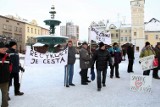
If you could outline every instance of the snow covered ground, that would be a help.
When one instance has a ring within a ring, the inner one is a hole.
[[[14,96],[14,90],[12,86],[10,90],[10,95],[11,99],[9,102],[9,107],[160,107],[160,80],[153,79],[152,82],[152,91],[151,93],[139,92],[134,92],[129,89],[130,83],[130,75],[127,71],[127,67],[128,61],[123,61],[120,65],[120,79],[115,78],[111,79],[109,78],[110,72],[108,68],[106,83],[106,87],[102,88],[103,89],[99,92],[97,91],[97,87],[96,80],[92,81],[92,82],[85,86],[80,84],[80,79],[79,72],[80,70],[79,65],[79,61],[77,58],[75,66],[75,70],[73,82],[76,86],[71,86],[68,88],[64,87],[64,69],[63,67],[59,68],[43,67],[25,67],[26,71],[23,73],[22,78],[21,85],[21,89],[25,94],[22,96]],[[137,59],[138,55],[137,53],[136,55],[136,59],[134,65],[134,73],[137,74],[142,74],[142,71],[139,64]],[[90,76],[89,72],[87,76]],[[23,64],[23,60],[21,60],[22,62]]]

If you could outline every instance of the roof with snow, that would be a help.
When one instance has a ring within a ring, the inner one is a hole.
[[[145,31],[160,31],[160,21],[154,18],[153,17],[150,21],[145,23]]]

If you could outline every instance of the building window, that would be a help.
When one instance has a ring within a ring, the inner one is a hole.
[[[27,27],[27,31],[29,34],[30,30],[29,32],[29,27]]]
[[[6,20],[6,22],[9,22],[9,20]]]
[[[12,31],[12,26],[10,24],[8,27],[9,32],[10,31]]]
[[[129,42],[131,42],[131,37],[129,37]]]
[[[134,36],[138,35],[137,34],[137,32],[134,32]]]
[[[116,33],[116,38],[118,38],[118,33]]]
[[[18,27],[15,26],[14,29],[15,33],[16,32],[18,31]]]
[[[155,39],[158,40],[159,39],[159,35],[155,35]]]
[[[112,34],[111,32],[111,38],[115,37],[114,36],[113,32]]]
[[[124,30],[121,30],[121,34],[123,31]]]
[[[6,30],[7,30],[7,25],[3,24],[3,29]]]
[[[33,33],[33,28],[31,28],[31,33]]]
[[[127,41],[127,37],[125,37],[125,41]]]
[[[18,22],[17,25],[20,25]]]
[[[37,31],[35,28],[35,33],[36,35]]]
[[[145,35],[145,39],[148,40],[148,35]]]
[[[119,30],[116,30],[116,32],[119,32]]]
[[[127,30],[124,31],[127,33]]]
[[[121,37],[121,41],[123,41],[123,37]]]
[[[19,28],[19,32],[21,33],[22,32],[22,28]]]
[[[38,29],[38,34],[40,34],[39,30]]]

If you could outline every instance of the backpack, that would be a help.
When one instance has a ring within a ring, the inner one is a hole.
[[[6,59],[9,55],[10,54],[5,54],[5,55],[2,59],[2,65],[5,63],[3,62],[7,60]],[[9,63],[9,71],[12,72],[12,65],[13,67],[12,63]]]

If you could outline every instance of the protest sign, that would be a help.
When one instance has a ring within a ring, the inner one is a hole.
[[[68,58],[68,48],[65,48],[67,49],[61,51],[57,53],[48,52],[44,53],[40,53],[30,48],[32,47],[28,46],[26,48],[25,63],[25,65],[34,66],[38,65],[43,66],[60,66],[58,65],[63,66],[65,66],[67,64]]]
[[[141,60],[139,60],[143,71],[150,70],[156,67],[154,65],[153,67],[154,55],[152,55],[145,57],[139,59]]]
[[[151,92],[152,78],[151,76],[145,76],[132,74],[130,77],[130,90],[134,91],[145,92]]]
[[[111,44],[111,36],[110,32],[104,33],[103,31],[99,31],[98,29],[91,27],[90,30],[90,42],[92,40],[96,42],[97,43],[102,42],[106,44]]]

